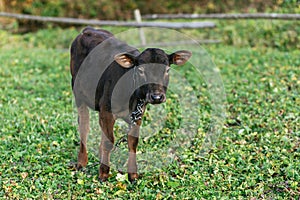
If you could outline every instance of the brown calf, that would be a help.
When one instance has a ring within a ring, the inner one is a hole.
[[[182,50],[168,55],[163,50],[155,48],[149,48],[140,53],[138,50],[118,40],[108,31],[90,28],[86,28],[76,38],[73,42],[71,48],[71,62],[72,86],[78,111],[78,118],[80,137],[80,148],[78,156],[77,168],[81,168],[86,166],[88,161],[87,150],[87,137],[89,130],[89,108],[99,112],[99,123],[103,132],[100,147],[100,151],[101,163],[99,173],[99,179],[103,181],[107,180],[110,167],[109,168],[110,153],[114,145],[114,138],[113,129],[116,118],[123,118],[130,126],[130,130],[128,134],[128,147],[129,151],[128,166],[128,175],[129,181],[133,182],[138,176],[137,172],[136,153],[138,142],[140,125],[147,104],[158,104],[163,103],[166,99],[166,95],[169,79],[169,70],[171,64],[184,65],[191,55],[189,51]]]

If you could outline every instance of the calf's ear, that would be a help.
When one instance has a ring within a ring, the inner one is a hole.
[[[181,51],[177,51],[169,55],[169,60],[170,64],[181,65],[185,64],[187,61],[192,55],[193,54],[189,51],[183,50],[179,50]]]
[[[130,68],[134,66],[135,61],[135,57],[132,55],[128,53],[121,53],[116,55],[115,54],[114,59],[121,67],[126,68]]]

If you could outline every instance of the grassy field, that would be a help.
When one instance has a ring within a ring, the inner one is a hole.
[[[300,193],[300,99],[299,94],[300,76],[300,50],[279,50],[262,46],[258,47],[220,45],[204,46],[220,71],[227,96],[227,117],[220,136],[215,146],[204,156],[199,156],[202,138],[200,133],[194,138],[192,146],[184,151],[182,157],[169,165],[155,171],[142,172],[142,177],[133,185],[126,181],[126,175],[119,174],[116,169],[112,169],[108,182],[100,184],[97,179],[98,165],[95,165],[99,160],[96,154],[91,150],[89,155],[90,163],[84,171],[74,171],[69,165],[75,161],[77,156],[79,136],[77,132],[76,120],[70,83],[68,46],[79,31],[73,29],[52,29],[24,35],[12,35],[0,30],[0,152],[0,198],[7,199],[300,199]],[[207,131],[208,127],[210,107],[209,97],[201,96],[198,101],[203,105],[201,109],[206,112],[200,113],[202,121],[201,130]],[[157,144],[148,145],[147,149],[141,145],[139,149],[146,151],[155,149],[155,145],[160,145],[165,141],[157,140]],[[191,85],[201,85],[201,80],[192,79]],[[171,129],[174,124],[170,123],[166,128]]]

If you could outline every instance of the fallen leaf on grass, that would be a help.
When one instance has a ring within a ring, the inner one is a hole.
[[[22,172],[21,175],[21,176],[24,180],[28,175],[28,173],[26,172]]]
[[[115,185],[121,190],[126,190],[126,185],[120,182],[119,182]]]
[[[80,179],[77,179],[77,183],[81,185],[85,184],[84,183],[84,181]]]
[[[99,188],[95,188],[95,193],[98,194],[102,194],[103,192],[103,190]]]

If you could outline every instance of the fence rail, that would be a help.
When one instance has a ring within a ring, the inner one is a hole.
[[[268,13],[238,13],[236,14],[157,14],[143,15],[142,18],[145,19],[267,19],[286,20],[300,20],[300,14],[288,14]]]
[[[171,28],[177,29],[180,28],[190,29],[197,28],[213,28],[215,27],[215,23],[211,22],[190,22],[186,23],[182,22],[137,22],[117,21],[91,20],[83,19],[71,18],[49,17],[39,16],[29,15],[10,13],[4,12],[0,12],[0,17],[5,17],[18,19],[23,20],[31,20],[44,22],[63,23],[71,24],[86,25],[96,25],[103,26],[101,25],[115,26],[136,27],[150,27]]]

